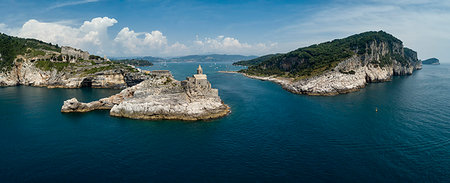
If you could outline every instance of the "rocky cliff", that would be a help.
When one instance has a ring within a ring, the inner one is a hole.
[[[381,31],[364,33],[346,38],[304,48],[261,62],[242,71],[247,76],[258,79],[272,81],[282,85],[282,87],[294,93],[312,95],[333,95],[355,91],[363,87],[368,83],[389,81],[393,76],[400,75],[411,75],[414,71],[422,68],[421,62],[417,58],[417,53],[410,49],[404,48],[401,41],[386,33]]]
[[[106,88],[123,88],[135,85],[148,78],[148,74],[126,64],[114,63],[98,56],[92,55],[85,51],[65,46],[61,47],[33,39],[27,39],[10,36],[0,33],[0,86],[8,86],[23,85],[47,87],[52,88],[56,87],[63,88],[76,88],[83,87]]]
[[[75,98],[65,101],[60,112],[86,112],[99,109],[109,109],[111,116],[150,120],[186,120],[191,121],[212,119],[221,117],[227,115],[230,111],[228,106],[224,104],[218,95],[218,90],[211,88],[211,84],[207,80],[205,75],[201,73],[188,78],[184,81],[178,81],[174,79],[170,73],[155,72],[150,74],[150,78],[132,87],[126,88],[119,93],[110,97],[87,103],[81,103]]]
[[[33,61],[26,58],[21,58],[20,61],[16,60],[13,67],[9,70],[0,73],[0,86],[10,86],[21,85],[36,86],[54,88],[78,88],[82,87],[105,88],[123,88],[137,84],[149,77],[147,74],[139,70],[129,66],[121,64],[108,63],[94,64],[87,62],[68,63],[64,62],[38,61]],[[48,66],[50,64],[53,66]]]

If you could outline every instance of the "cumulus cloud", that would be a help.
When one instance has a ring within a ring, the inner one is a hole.
[[[114,40],[115,43],[120,46],[134,54],[139,54],[149,50],[161,51],[168,46],[167,42],[167,38],[159,31],[152,31],[151,33],[145,32],[137,33],[127,27],[125,27],[118,33]]]
[[[86,21],[79,27],[72,27],[65,25],[57,23],[48,23],[42,22],[32,19],[26,22],[17,32],[17,36],[22,37],[29,38],[33,38],[56,44],[65,45],[69,45],[75,47],[86,49],[92,52],[103,53],[105,48],[109,46],[106,44],[102,44],[108,41],[107,31],[108,27],[112,26],[118,21],[113,18],[104,17],[102,18],[98,17],[93,19],[90,21]]]
[[[42,22],[32,19],[24,23],[22,27],[13,30],[4,24],[0,24],[0,31],[16,36],[28,38],[33,38],[60,45],[66,45],[87,50],[94,54],[116,56],[138,56],[142,55],[161,56],[177,56],[189,54],[218,53],[261,54],[277,44],[265,44],[261,43],[253,44],[243,43],[235,38],[223,36],[219,36],[215,38],[206,38],[200,39],[197,37],[189,46],[179,42],[170,44],[166,36],[160,31],[156,30],[149,32],[136,32],[128,27],[123,28],[112,38],[108,38],[108,29],[118,23],[117,19],[106,17],[97,17],[89,21],[85,21],[81,26],[77,27],[68,26],[60,22]]]
[[[261,43],[253,44],[253,45],[246,43],[241,43],[238,39],[221,35],[215,38],[209,38],[207,37],[203,39],[199,39],[198,36],[193,45],[194,49],[200,52],[216,52],[242,54],[261,54],[265,53],[278,44],[274,43],[268,44]]]

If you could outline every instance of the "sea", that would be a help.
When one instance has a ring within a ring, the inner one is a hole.
[[[231,107],[231,115],[215,120],[194,122],[174,121],[148,121],[111,117],[107,110],[84,113],[61,114],[60,110],[64,100],[74,97],[83,102],[88,102],[115,94],[121,90],[84,88],[78,89],[52,89],[26,86],[0,87],[0,183],[15,182],[450,182],[450,64],[427,65],[410,76],[397,76],[390,82],[371,84],[357,92],[335,96],[308,96],[289,93],[275,83],[247,78],[239,74],[221,73],[216,71],[243,69],[228,63],[193,63],[167,63],[141,68],[151,70],[170,70],[177,80],[182,80],[196,72],[196,68],[201,64],[213,88],[217,88],[223,101]]]

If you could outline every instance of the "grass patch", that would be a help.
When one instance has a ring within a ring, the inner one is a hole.
[[[40,61],[36,61],[36,67],[42,70],[46,71],[50,71],[54,69],[58,71],[61,71],[65,69],[66,67],[74,65],[68,62],[53,62],[46,60],[38,60]]]

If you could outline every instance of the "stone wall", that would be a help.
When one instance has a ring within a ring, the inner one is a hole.
[[[61,49],[61,54],[63,55],[67,55],[69,57],[75,57],[75,59],[76,59],[80,58],[84,60],[88,60],[90,55],[89,52],[85,51],[84,51],[70,47],[66,46],[62,46]]]

